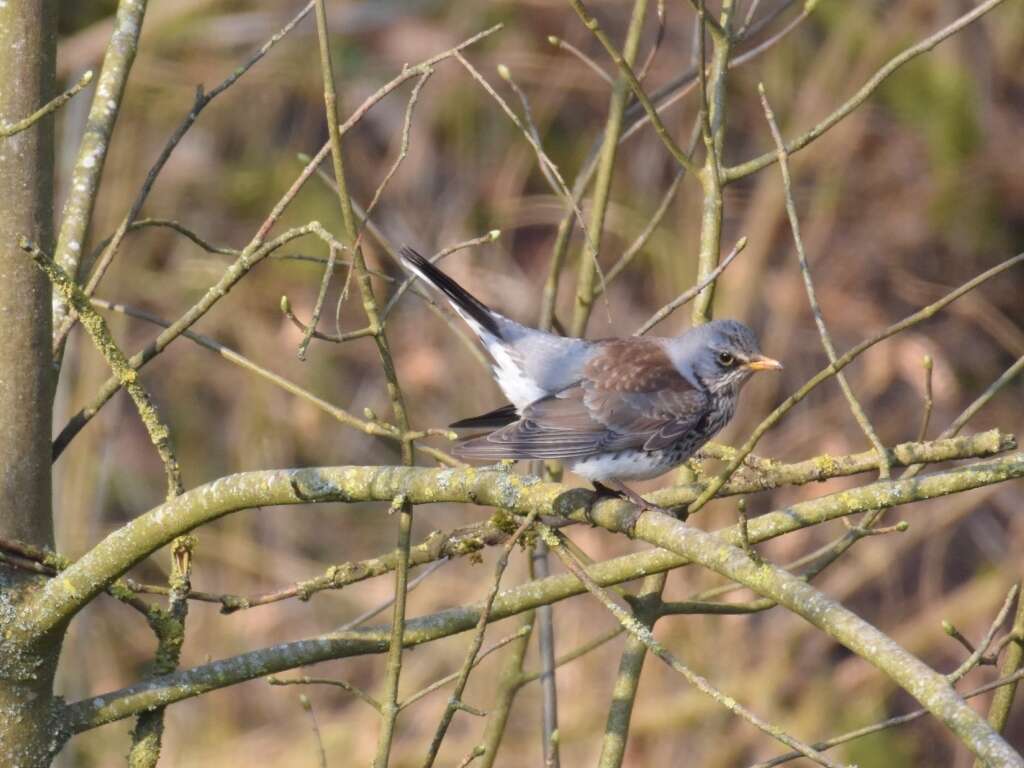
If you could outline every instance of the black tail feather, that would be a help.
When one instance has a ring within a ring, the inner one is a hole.
[[[499,428],[517,421],[519,416],[514,405],[506,404],[496,409],[478,416],[463,419],[450,424],[450,428]]]
[[[490,333],[500,337],[499,327],[490,309],[415,250],[404,245],[400,250],[400,254],[413,270],[447,296],[456,306]]]

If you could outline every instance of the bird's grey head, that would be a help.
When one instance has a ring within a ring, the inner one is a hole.
[[[734,320],[715,320],[667,340],[668,353],[677,369],[689,380],[712,392],[730,391],[737,393],[754,372],[761,370],[778,370],[782,368],[782,364],[761,354],[755,334],[744,324]]]

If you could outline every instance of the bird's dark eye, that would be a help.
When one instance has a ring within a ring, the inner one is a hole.
[[[731,353],[723,351],[718,353],[718,361],[722,366],[729,367],[733,365],[735,361],[734,357]]]

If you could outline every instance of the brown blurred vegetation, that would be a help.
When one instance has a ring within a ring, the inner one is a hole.
[[[894,75],[864,107],[791,161],[805,238],[823,312],[841,350],[1024,247],[1024,6],[1012,1]],[[498,243],[450,257],[447,268],[489,304],[520,320],[533,322],[562,203],[550,193],[522,136],[456,62],[448,61],[429,80],[414,115],[410,152],[373,216],[390,239],[429,251],[498,228]],[[500,20],[506,28],[466,55],[514,103],[493,67],[504,62],[527,93],[547,151],[571,179],[603,126],[608,86],[545,38],[557,34],[609,64],[569,6],[560,0],[454,1],[330,3],[342,116],[400,70]],[[819,585],[940,670],[956,666],[963,650],[939,628],[945,618],[977,640],[1021,569],[1024,500],[1020,485],[1008,483],[896,511],[889,520],[909,519],[909,532],[864,540],[822,577]],[[296,153],[313,153],[327,138],[312,17],[202,114],[156,184],[143,214],[179,220],[212,242],[241,248],[300,168]],[[172,429],[188,487],[240,470],[307,465],[398,463],[397,446],[346,429],[309,405],[182,339],[146,369],[144,378]],[[786,611],[749,616],[668,618],[658,625],[658,636],[694,668],[768,719],[811,741],[915,707],[874,670]],[[196,84],[219,82],[298,9],[300,2],[190,0],[152,4],[106,169],[92,233],[95,243],[118,224],[167,136],[190,106]],[[819,121],[897,51],[937,29],[972,4],[964,0],[841,3],[823,0],[807,22],[771,51],[731,73],[725,158],[733,164],[772,147],[755,88],[763,80],[786,136]],[[935,358],[933,436],[1017,357],[1024,355],[1024,274],[1017,268],[962,300],[933,320],[873,349],[847,371],[886,445],[913,439],[921,421],[924,353]],[[727,188],[725,246],[745,234],[751,243],[719,283],[715,313],[752,323],[766,352],[785,361],[785,374],[753,383],[722,442],[741,441],[768,410],[826,363],[797,270],[776,167]],[[193,583],[197,589],[248,594],[312,577],[332,563],[372,556],[393,547],[394,527],[380,504],[251,510],[205,527],[199,534]],[[271,259],[258,267],[196,328],[355,413],[389,410],[371,340],[337,346],[315,341],[305,364],[294,355],[301,335],[279,313],[279,298],[287,293],[300,318],[310,316],[322,268],[307,262]],[[57,465],[58,549],[74,557],[112,528],[163,500],[162,469],[127,398],[121,393],[77,439]],[[296,691],[256,681],[174,705],[167,713],[164,765],[315,765],[315,743]],[[739,766],[777,753],[777,746],[651,662],[645,670],[630,737],[628,765]],[[410,294],[391,317],[390,337],[415,427],[435,426],[500,404],[496,386],[450,330]],[[192,604],[183,666],[326,631],[391,596],[391,577],[221,617],[213,604]],[[590,336],[624,334],[694,281],[700,190],[687,181],[640,257],[595,306]],[[175,318],[228,264],[168,230],[131,233],[98,295]],[[70,701],[135,681],[151,660],[154,640],[142,621],[113,600],[97,600],[77,618],[65,643],[60,688]],[[674,174],[673,162],[646,128],[621,148],[601,259],[606,268],[641,229]],[[594,764],[622,638],[558,671],[563,766]],[[782,460],[867,448],[834,382],[818,389],[760,444],[758,453]],[[940,725],[928,719],[846,746],[841,758],[867,766],[969,766],[971,761]],[[397,150],[408,86],[376,107],[346,139],[347,172],[354,197],[365,205]],[[373,755],[377,714],[340,690],[309,690],[331,766],[367,764]],[[101,58],[113,2],[64,3],[61,79],[68,84]],[[463,558],[440,569],[410,596],[411,616],[481,598],[491,567]],[[58,428],[107,378],[105,365],[76,330],[57,399]],[[498,765],[538,765],[540,760],[539,693],[534,684],[520,693]],[[694,13],[687,3],[671,2],[664,42],[646,83],[655,88],[688,66]],[[582,596],[555,606],[557,649],[562,653],[615,624],[591,597]],[[462,635],[407,654],[401,689],[410,692],[459,667],[467,640]],[[402,715],[394,765],[418,765],[447,696],[438,692]],[[66,748],[61,765],[116,765],[128,747],[128,721],[80,735]],[[1024,385],[1018,380],[974,420],[972,427],[1024,433]],[[303,189],[281,224],[288,226],[317,219],[337,231],[337,199],[317,181]],[[65,185],[89,102],[78,97],[59,114],[58,168]],[[834,537],[842,526],[835,522],[764,545],[765,556],[783,563]],[[366,657],[320,665],[315,674],[336,675],[374,690],[382,683],[383,659]],[[472,505],[419,508],[413,537],[481,519]],[[445,744],[440,764],[453,765],[479,740],[479,720],[460,714]],[[597,529],[573,536],[592,557],[603,558],[635,546]],[[135,350],[155,334],[153,327],[115,315],[109,320],[124,349]],[[692,567],[669,577],[667,598],[681,598],[718,581]],[[466,699],[486,708],[500,659],[497,653],[471,679]],[[824,492],[809,486],[752,496],[750,514]],[[590,3],[617,41],[626,27],[627,3]],[[697,110],[692,95],[667,112],[666,124],[684,137]],[[736,504],[719,501],[696,521],[709,530],[734,520]],[[1011,743],[1024,744],[1024,714],[1019,706],[1008,731]],[[395,276],[397,269],[370,241],[370,265]],[[527,558],[516,555],[504,583],[524,579]],[[162,557],[150,560],[134,575],[155,581]],[[686,327],[680,312],[658,329],[665,334]],[[341,326],[356,328],[359,307],[346,307]],[[971,673],[969,686],[994,678],[991,667]],[[567,317],[573,280],[566,278],[560,308]],[[514,630],[512,619],[489,630],[491,640]],[[305,240],[298,253],[324,257],[323,248]]]

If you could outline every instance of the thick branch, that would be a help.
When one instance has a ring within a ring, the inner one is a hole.
[[[662,513],[645,512],[638,518],[635,529],[637,537],[684,556],[785,606],[888,675],[945,724],[982,761],[994,766],[1022,767],[1024,760],[983,718],[963,701],[946,678],[908,652],[871,624],[829,598],[805,581],[783,569],[759,559],[754,561],[743,549],[724,542],[713,534],[698,530]]]
[[[495,470],[347,467],[257,472],[231,476],[190,492],[143,515],[110,536],[43,589],[24,616],[28,632],[65,619],[93,592],[98,575],[111,566],[121,573],[124,557],[136,561],[178,534],[230,512],[246,507],[334,500],[386,500],[401,492],[416,504],[444,501],[473,501],[526,513],[536,508],[594,522],[611,530],[628,531],[637,518],[635,508],[618,500],[603,501],[588,509],[594,494],[579,490],[566,492],[562,485],[536,482]],[[275,646],[204,665],[79,702],[69,707],[70,727],[77,732],[136,714],[158,704],[166,704],[265,675],[324,660],[386,651],[389,629],[378,627],[337,633]],[[749,521],[748,540],[755,543],[846,515],[933,498],[1024,476],[1024,452],[910,480],[880,482],[801,503]],[[561,574],[503,591],[496,599],[490,615],[492,622],[579,594],[586,590],[572,574]],[[595,564],[586,570],[598,585],[607,586],[687,564],[690,558],[657,548]],[[405,645],[417,645],[472,629],[480,618],[481,604],[455,608],[406,622]],[[741,542],[738,526],[707,534],[695,531],[717,548]],[[647,529],[646,514],[641,520],[646,537],[668,540],[656,525]]]
[[[613,530],[628,530],[633,507],[619,500],[609,500],[593,505],[594,493],[488,468],[432,469],[411,467],[339,467],[247,472],[228,476],[190,491],[138,517],[105,538],[33,597],[20,628],[29,637],[51,630],[67,620],[117,577],[177,536],[229,513],[254,507],[335,501],[391,501],[398,493],[406,493],[411,503],[466,502],[507,509],[525,515],[537,508],[541,514],[556,514],[594,521]],[[1012,459],[1020,453],[1001,460],[1010,464],[1007,475],[973,484],[973,469],[990,465],[978,464],[919,480],[891,483],[892,488],[906,488],[905,494],[891,490],[876,497],[871,492],[887,484],[875,484],[812,501],[821,505],[834,498],[839,507],[862,511],[945,494],[1018,476]],[[964,478],[965,486],[953,485],[936,493],[918,490],[926,481],[951,475]],[[657,504],[673,503],[685,493],[691,496],[700,492],[700,486],[686,486],[653,495]],[[983,434],[992,453],[1006,444],[995,431]],[[826,469],[830,462],[826,461],[812,473]]]

